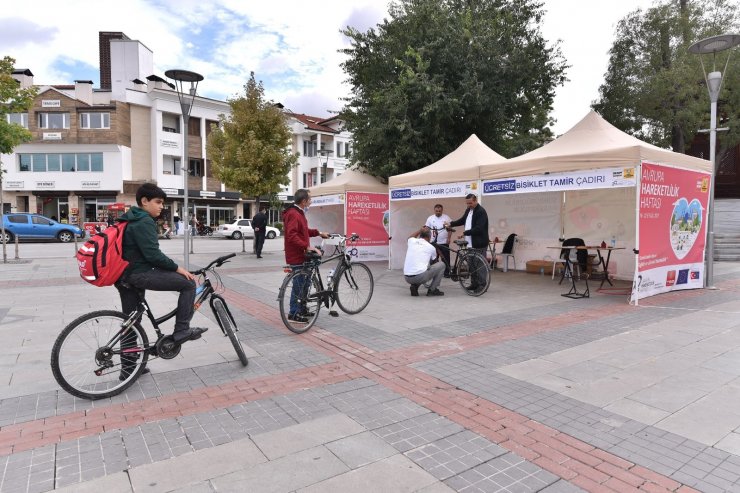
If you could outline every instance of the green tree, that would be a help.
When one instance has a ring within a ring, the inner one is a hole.
[[[290,149],[292,135],[287,125],[282,111],[271,102],[265,100],[263,85],[255,80],[252,72],[242,94],[228,100],[231,110],[230,115],[220,115],[218,126],[213,125],[207,144],[208,155],[213,165],[214,175],[228,186],[237,190],[248,196],[257,197],[274,194],[279,191],[280,186],[288,183],[288,174],[291,168],[297,161],[297,154],[291,154]]]
[[[18,83],[12,76],[15,60],[9,56],[5,56],[0,61],[0,154],[10,154],[17,145],[32,140],[32,134],[20,125],[7,122],[6,115],[10,113],[27,113],[37,92],[35,87],[21,89]]]
[[[688,53],[688,47],[697,40],[721,33],[737,31],[740,25],[736,0],[713,0],[709,2],[694,0],[662,0],[646,10],[637,9],[618,22],[615,39],[609,53],[609,63],[604,82],[599,89],[600,97],[592,107],[617,127],[641,139],[662,147],[670,147],[677,152],[686,152],[698,129],[709,127],[709,100],[699,57]],[[722,123],[730,123],[732,133],[721,136],[724,149],[737,143],[740,138],[740,64],[731,63],[724,83],[720,100]],[[711,58],[704,58],[708,71],[713,70]],[[717,56],[718,63],[725,60],[726,52]],[[717,69],[725,69],[723,62]]]
[[[474,133],[485,143],[504,156],[512,156],[537,147],[551,138],[549,115],[556,87],[564,82],[565,63],[557,45],[548,46],[538,29],[543,13],[541,2],[534,0],[400,0],[390,6],[389,19],[363,33],[349,26],[342,31],[350,40],[350,47],[342,51],[348,56],[343,66],[352,87],[352,95],[347,98],[342,115],[353,135],[352,164],[364,166],[372,174],[384,178],[423,167],[446,155]]]

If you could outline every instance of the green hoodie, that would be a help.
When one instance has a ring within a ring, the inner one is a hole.
[[[157,228],[155,221],[146,211],[139,207],[133,205],[128,212],[121,216],[120,221],[129,222],[124,232],[123,243],[123,259],[129,262],[125,274],[130,274],[144,272],[156,267],[170,271],[176,271],[178,267],[176,263],[162,252],[159,247]]]

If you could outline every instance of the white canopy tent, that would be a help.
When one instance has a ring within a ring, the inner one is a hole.
[[[457,219],[465,211],[464,198],[468,193],[478,193],[480,165],[506,162],[505,158],[501,156],[484,144],[474,133],[456,149],[436,162],[418,170],[389,178],[391,220],[390,218],[391,252],[390,268],[395,269],[401,268],[404,262],[408,235],[422,226],[433,212],[433,206],[439,203],[444,207],[444,211],[453,219]]]
[[[360,171],[348,170],[333,179],[309,189],[312,197],[312,204],[307,213],[307,217],[310,227],[329,232],[347,234],[348,216],[353,228],[352,232],[358,233],[362,238],[358,244],[358,257],[364,260],[384,260],[388,258],[387,235],[387,203],[388,185],[384,184],[377,178]],[[311,244],[318,244],[321,240],[314,237]]]
[[[482,203],[488,212],[491,237],[503,238],[512,233],[518,233],[520,240],[517,251],[517,269],[523,269],[526,261],[551,256],[556,258],[559,252],[546,247],[558,245],[558,238],[581,237],[587,244],[614,243],[626,249],[614,252],[609,268],[617,278],[633,279],[636,264],[632,248],[639,248],[639,212],[648,204],[637,199],[647,190],[639,184],[650,177],[642,177],[644,164],[664,165],[672,169],[711,174],[711,162],[659,148],[641,141],[615,128],[594,111],[590,111],[580,122],[567,132],[547,145],[503,163],[493,161],[480,167],[483,196]]]

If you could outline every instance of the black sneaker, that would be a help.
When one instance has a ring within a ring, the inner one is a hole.
[[[175,331],[172,336],[174,341],[179,344],[188,341],[196,340],[200,338],[204,332],[208,330],[207,328],[195,327],[188,328],[190,329],[179,331]]]
[[[300,314],[294,314],[288,316],[288,320],[291,321],[302,323],[306,323],[310,320],[307,316]]]
[[[419,285],[417,284],[411,284],[410,288],[411,296],[419,296],[419,292],[418,294],[419,289]]]
[[[129,377],[131,373],[133,373],[134,369],[122,369],[119,378],[120,381],[124,381]],[[146,374],[150,373],[150,369],[147,367],[145,367],[140,374],[140,376]]]
[[[444,296],[444,293],[438,289],[433,289],[435,290],[428,290],[427,295],[428,296]]]

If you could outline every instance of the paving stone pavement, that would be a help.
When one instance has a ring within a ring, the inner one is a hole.
[[[66,259],[36,259],[29,263],[0,266],[0,364],[7,379],[0,382],[0,491],[290,491],[740,491],[740,414],[732,404],[740,399],[740,368],[733,356],[740,353],[737,318],[739,312],[740,264],[717,264],[716,281],[721,289],[665,294],[630,307],[623,297],[595,294],[588,301],[560,298],[562,287],[541,276],[496,272],[490,292],[480,298],[467,297],[456,284],[444,285],[445,299],[412,299],[400,275],[373,264],[376,287],[373,301],[363,313],[350,317],[320,316],[318,326],[299,337],[281,327],[276,297],[282,276],[281,252],[271,252],[261,261],[243,254],[222,270],[226,297],[250,356],[250,366],[243,370],[207,312],[198,312],[199,321],[214,329],[201,341],[190,343],[176,360],[152,362],[152,372],[119,396],[90,403],[59,391],[48,369],[49,350],[62,326],[87,311],[120,304],[111,290],[91,288],[77,279],[73,262]],[[172,306],[175,298],[168,293],[151,293],[148,297],[155,306]],[[191,255],[191,262],[204,264],[215,254]]]

